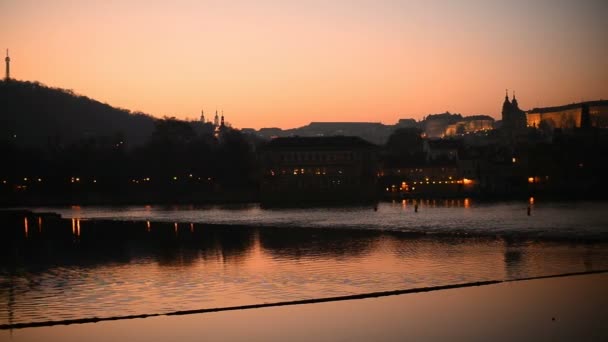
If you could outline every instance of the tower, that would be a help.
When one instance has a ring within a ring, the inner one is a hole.
[[[6,72],[5,79],[7,82],[10,78],[10,61],[9,52],[7,48],[6,52],[6,56],[5,60],[6,64]]]
[[[203,123],[205,123],[204,110],[201,110],[201,114],[200,119],[201,123],[205,124]]]
[[[225,125],[224,124],[224,114],[222,109],[221,123],[220,126],[222,129]]]
[[[503,127],[507,128],[510,126],[511,120],[512,104],[509,100],[508,95],[508,89],[506,90],[505,99],[502,108],[502,121]]]
[[[526,115],[524,111],[519,108],[518,102],[515,96],[515,92],[514,90],[511,103],[512,109],[511,116],[510,121],[511,119],[512,128],[516,131],[522,131],[526,129],[527,123]]]
[[[515,96],[515,91],[513,91],[513,94],[511,103],[513,108],[515,109],[519,109],[517,100]]]
[[[217,110],[216,109],[214,120],[214,127],[218,127],[219,125],[219,118]]]
[[[514,93],[511,102],[508,98],[508,89],[503,103],[502,110],[502,130],[512,143],[516,138],[524,133],[527,125],[526,113],[518,107],[519,105]]]

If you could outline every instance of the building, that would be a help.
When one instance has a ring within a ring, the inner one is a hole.
[[[502,123],[501,130],[508,138],[512,139],[525,133],[527,125],[526,120],[526,113],[519,108],[520,107],[514,93],[512,100],[510,102],[507,91],[503,104],[502,109]]]
[[[480,115],[476,116],[464,117],[462,121],[456,122],[458,123],[448,125],[445,131],[445,136],[453,136],[474,133],[492,130],[494,127],[494,122],[495,120],[491,117],[484,115]]]
[[[437,139],[425,139],[423,145],[423,152],[425,153],[427,162],[432,161],[438,161],[442,160],[447,161],[458,161],[459,151],[462,147],[461,142],[457,140]]]
[[[468,185],[471,181],[467,179],[463,179],[456,160],[443,160],[439,161],[393,161],[386,163],[383,166],[381,173],[381,181],[384,197],[393,198],[398,198],[424,196],[452,196],[465,194],[468,189]]]
[[[437,114],[430,114],[425,117],[421,123],[422,128],[424,132],[425,136],[431,139],[442,138],[444,137],[449,126],[457,123],[463,120],[462,115],[457,113],[453,114],[447,111],[445,113]]]
[[[304,202],[316,201],[361,202],[375,200],[376,195],[377,163],[377,146],[358,137],[346,136],[335,136],[331,137],[282,137],[271,140],[260,152],[260,160],[262,168],[261,196],[262,202],[271,203]]]
[[[415,119],[410,119],[400,119],[395,126],[395,129],[404,128],[418,128],[419,126],[418,121],[417,123]]]
[[[534,108],[526,113],[528,127],[554,129],[556,128],[561,129],[582,128],[589,127],[608,128],[608,100],[600,100],[596,101],[591,101],[576,103],[554,107]]]

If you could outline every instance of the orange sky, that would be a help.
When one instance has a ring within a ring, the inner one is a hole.
[[[0,0],[0,47],[9,48],[12,60],[11,75],[19,80],[36,80],[53,87],[67,88],[115,106],[141,111],[160,117],[164,115],[187,119],[199,118],[201,108],[211,116],[215,109],[224,110],[227,121],[237,128],[298,127],[313,121],[369,121],[393,124],[400,118],[420,119],[426,114],[450,111],[466,115],[489,114],[498,119],[505,88],[515,89],[521,107],[549,106],[608,97],[608,30],[604,27],[608,1],[599,0],[471,1],[385,1],[375,0],[289,1],[119,0],[49,0]]]

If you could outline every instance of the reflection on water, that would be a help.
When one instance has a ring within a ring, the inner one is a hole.
[[[28,219],[26,216],[24,219],[24,232],[26,239],[28,236]]]
[[[95,317],[104,317],[273,302],[489,280],[510,279],[591,270],[608,269],[608,248],[605,242],[584,243],[570,243],[502,237],[424,236],[398,231],[351,229],[293,228],[206,225],[198,223],[139,221],[121,222],[74,219],[39,219],[39,230],[28,230],[27,221],[2,224],[0,252],[0,324]]]
[[[195,206],[191,205],[104,207],[67,207],[35,208],[31,210],[60,213],[64,218],[157,221],[182,224],[196,223],[209,224],[233,224],[262,227],[294,227],[347,228],[387,230],[418,233],[517,236],[526,235],[527,237],[608,240],[608,202],[544,202],[525,197],[522,201],[485,203],[466,198],[464,199],[408,199],[380,204],[376,207],[371,206],[322,208],[263,208],[255,204],[220,206]]]

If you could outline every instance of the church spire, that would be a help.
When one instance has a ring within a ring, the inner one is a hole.
[[[511,103],[514,108],[519,109],[517,100],[515,96],[515,91],[513,91],[513,94]]]
[[[201,110],[201,114],[200,119],[201,123],[205,124],[203,123],[205,123],[204,110]]]
[[[503,103],[502,110],[501,115],[502,113],[502,117],[503,125],[508,125],[510,121],[511,113],[513,107],[510,101],[509,100],[508,93],[508,89],[506,89],[505,99]]]
[[[503,103],[503,111],[510,108],[511,107],[511,103],[508,96],[508,89],[506,89],[505,95],[505,99]]]

